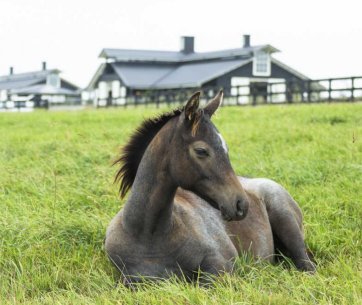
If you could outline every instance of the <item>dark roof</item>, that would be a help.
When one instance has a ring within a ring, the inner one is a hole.
[[[208,52],[195,52],[186,54],[180,51],[165,51],[143,50],[121,49],[111,49],[109,48],[103,49],[99,57],[108,59],[112,59],[118,62],[131,62],[135,61],[152,62],[184,63],[194,61],[218,59],[223,58],[223,59],[244,56],[251,56],[253,52],[256,52],[260,50],[266,50],[271,53],[280,51],[271,45],[262,45],[260,46],[253,46],[245,48],[240,48]]]
[[[10,92],[17,94],[29,94],[42,95],[40,94],[49,95],[64,95],[71,96],[80,94],[77,91],[71,90],[64,88],[58,88],[50,85],[44,84],[39,84],[41,85],[36,85],[28,87],[18,89],[14,89]]]
[[[184,64],[178,67],[161,79],[155,84],[155,87],[160,88],[189,87],[200,87],[205,83],[220,76],[225,74],[238,68],[250,62],[252,59],[246,59],[244,60],[239,59],[235,60],[206,62],[202,62],[190,63]]]
[[[206,82],[242,66],[251,61],[251,59],[242,60],[238,59],[239,60],[218,61],[208,62],[184,63],[186,64],[176,66],[144,63],[110,63],[116,73],[125,84],[126,86],[137,89],[148,89],[152,88],[159,89],[163,89],[179,87],[189,88],[194,87],[198,87]]]
[[[25,73],[20,73],[9,75],[4,76],[0,76],[0,90],[2,89],[9,90],[19,88],[27,87],[33,85],[38,84],[45,81],[48,75],[54,73],[58,74],[61,72],[60,71],[56,69],[53,69],[49,70],[45,70],[33,72]]]
[[[147,88],[157,83],[157,81],[175,69],[175,66],[154,64],[134,63],[112,63],[111,65],[116,73],[128,87],[137,88]]]

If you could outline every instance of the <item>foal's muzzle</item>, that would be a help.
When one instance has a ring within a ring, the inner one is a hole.
[[[226,205],[224,206],[220,206],[220,208],[221,214],[224,220],[229,221],[233,221],[231,220],[237,221],[241,220],[245,218],[247,214],[249,206],[249,201],[246,199],[242,197],[237,197],[234,204],[230,204],[232,205],[228,207]]]

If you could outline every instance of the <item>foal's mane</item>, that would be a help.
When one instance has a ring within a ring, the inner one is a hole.
[[[181,114],[184,108],[179,108],[161,115],[155,118],[147,119],[137,128],[126,145],[122,148],[120,157],[114,161],[113,165],[117,164],[121,165],[114,178],[116,183],[120,182],[119,192],[122,199],[131,187],[135,179],[139,164],[146,149],[154,137],[163,126],[171,119]]]

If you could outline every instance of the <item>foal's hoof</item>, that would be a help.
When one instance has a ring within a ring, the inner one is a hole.
[[[297,269],[301,271],[307,272],[311,274],[314,274],[316,271],[316,264],[309,260],[300,260],[296,265]]]

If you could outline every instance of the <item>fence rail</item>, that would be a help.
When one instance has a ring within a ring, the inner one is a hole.
[[[295,103],[307,103],[330,102],[338,101],[341,102],[352,102],[358,100],[362,100],[362,76],[354,77],[329,78],[310,80],[300,80],[277,82],[268,82],[268,80],[255,82],[251,81],[248,85],[233,86],[221,88],[217,87],[204,87],[200,89],[205,100],[214,96],[218,90],[224,89],[224,105],[245,105]],[[181,89],[146,91],[136,90],[128,92],[128,96],[121,98],[109,98],[109,100],[103,100],[102,103],[96,103],[97,107],[120,106],[156,105],[157,107],[162,105],[181,104],[197,89]]]
[[[57,103],[52,103],[47,100],[35,100],[37,101],[29,100],[14,100],[0,101],[0,112],[32,112],[35,108],[52,109],[56,107],[72,107],[76,106],[79,107],[82,103],[81,99],[77,97],[74,98],[68,98],[65,102]]]

